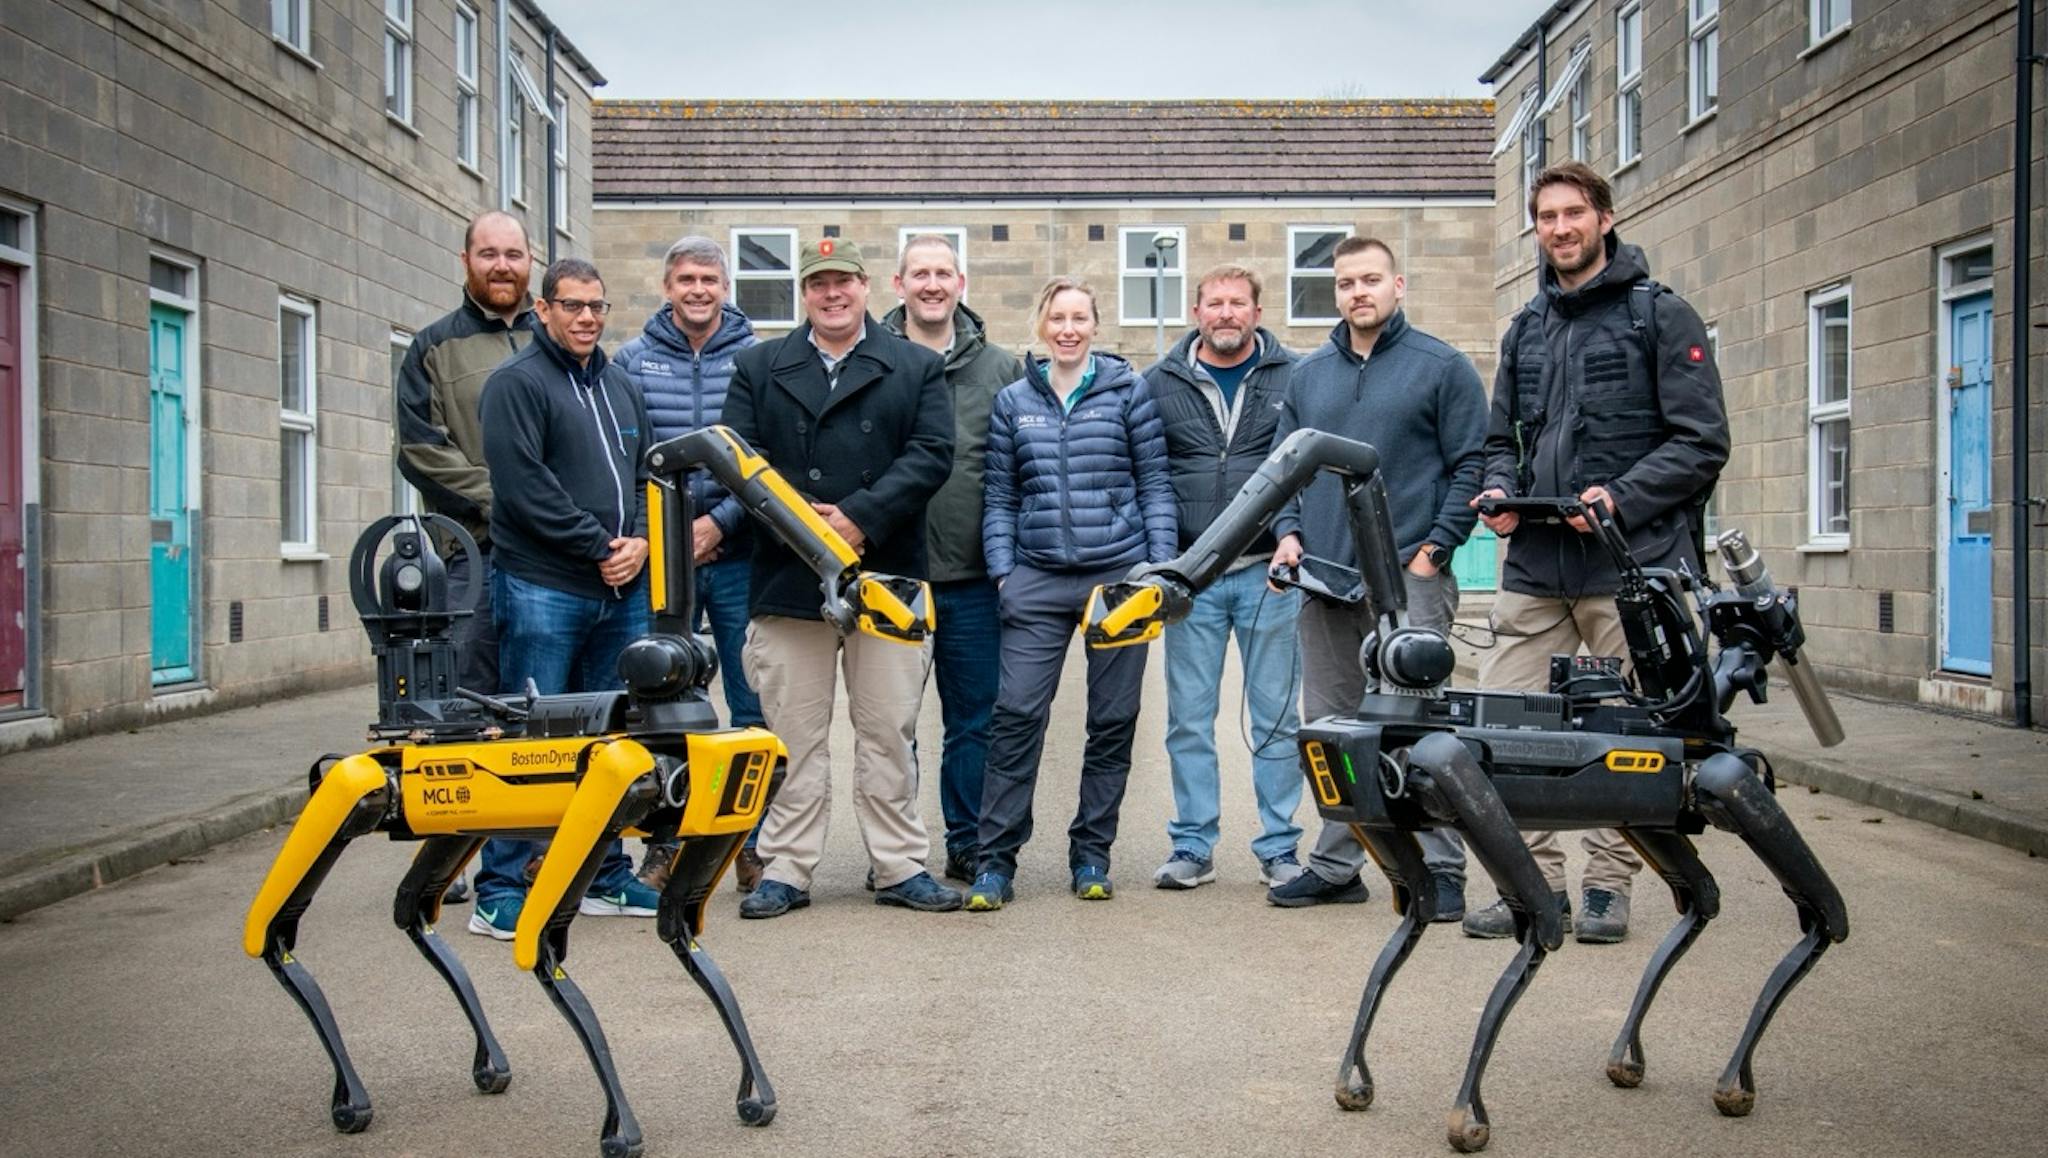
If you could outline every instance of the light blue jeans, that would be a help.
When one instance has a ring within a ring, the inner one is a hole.
[[[1219,837],[1220,777],[1216,738],[1224,661],[1230,637],[1235,634],[1244,671],[1243,694],[1249,706],[1253,782],[1262,829],[1250,846],[1260,861],[1295,852],[1302,830],[1293,820],[1305,784],[1293,738],[1300,722],[1295,700],[1300,684],[1296,639],[1298,592],[1270,592],[1263,567],[1251,566],[1227,575],[1197,596],[1189,617],[1164,629],[1168,698],[1167,748],[1176,811],[1167,829],[1173,847],[1210,860]],[[1222,716],[1224,729],[1233,738],[1240,734],[1239,703],[1234,699]]]

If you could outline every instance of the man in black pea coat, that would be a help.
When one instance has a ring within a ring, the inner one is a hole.
[[[859,553],[864,568],[914,578],[925,577],[924,523],[927,504],[950,473],[954,424],[940,356],[894,334],[867,315],[868,278],[857,246],[835,237],[804,245],[798,271],[807,321],[789,334],[740,353],[722,419],[761,453]],[[741,916],[766,919],[808,905],[812,874],[825,846],[831,793],[829,737],[837,665],[845,674],[855,745],[855,811],[871,861],[877,903],[927,911],[957,910],[962,898],[925,872],[930,842],[917,810],[913,741],[930,652],[859,634],[842,639],[821,619],[819,586],[815,575],[782,544],[758,537],[753,554],[749,629],[742,661],[761,698],[766,723],[790,749],[787,776],[762,822],[758,853],[766,863],[761,885],[741,903]]]

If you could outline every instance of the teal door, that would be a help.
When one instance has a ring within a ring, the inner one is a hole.
[[[1498,540],[1494,534],[1482,525],[1476,527],[1470,539],[1453,554],[1452,570],[1459,589],[1464,592],[1490,592],[1496,590],[1498,583]]]
[[[1994,513],[1991,492],[1992,295],[1987,292],[1949,302],[1947,316],[1952,364],[1948,373],[1948,471],[1946,564],[1942,578],[1942,667],[1946,670],[1985,676],[1992,675],[1992,534]]]
[[[156,686],[193,680],[191,616],[194,562],[190,544],[188,461],[189,384],[187,380],[189,314],[161,305],[152,305],[150,319],[150,447],[150,494],[152,626],[152,681]]]

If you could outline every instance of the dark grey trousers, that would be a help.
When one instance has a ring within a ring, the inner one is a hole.
[[[1303,720],[1353,713],[1364,691],[1364,676],[1358,660],[1366,624],[1360,615],[1305,599],[1299,619],[1304,693]],[[1454,577],[1448,569],[1427,580],[1405,570],[1409,625],[1446,629],[1455,617],[1459,591]],[[1307,867],[1327,882],[1341,883],[1360,873],[1368,856],[1347,825],[1324,822],[1319,833]],[[1465,858],[1461,840],[1453,829],[1441,828],[1416,834],[1431,872],[1462,887],[1465,877]]]
[[[998,597],[1001,626],[1001,685],[993,715],[979,819],[980,870],[1015,877],[1018,853],[1033,831],[1032,803],[1050,713],[1067,652],[1093,586],[1122,579],[1128,568],[1057,574],[1019,565],[1005,580]],[[1087,711],[1078,808],[1069,830],[1069,868],[1092,865],[1107,869],[1128,777],[1148,644],[1108,650],[1087,650]]]

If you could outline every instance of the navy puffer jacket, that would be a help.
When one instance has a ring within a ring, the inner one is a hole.
[[[642,334],[621,347],[613,360],[631,378],[645,399],[652,426],[651,445],[719,423],[733,374],[735,354],[758,343],[748,316],[729,303],[723,307],[720,325],[702,351],[693,351],[666,306],[655,313],[646,324]],[[719,555],[727,559],[744,554],[750,525],[743,508],[705,469],[692,470],[688,483],[697,515],[710,515],[726,538]]]
[[[991,413],[985,462],[984,551],[990,577],[1002,579],[1021,563],[1047,571],[1087,571],[1169,560],[1176,552],[1178,519],[1162,422],[1148,388],[1126,360],[1113,355],[1095,354],[1095,378],[1068,413],[1049,385],[1043,361],[1026,357],[1024,377],[999,392]]]

